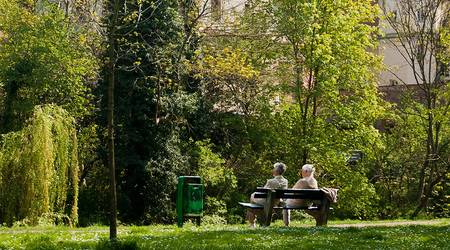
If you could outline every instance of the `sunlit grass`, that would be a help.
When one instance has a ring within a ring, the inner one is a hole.
[[[418,225],[386,227],[382,226],[361,228],[351,227],[344,228],[334,227],[322,228],[314,227],[312,221],[293,222],[292,227],[287,228],[282,226],[280,222],[274,223],[271,227],[251,229],[246,225],[204,225],[197,227],[188,223],[182,229],[172,225],[135,226],[119,226],[119,244],[111,245],[107,239],[109,231],[107,227],[97,226],[85,228],[51,227],[18,227],[10,228],[0,227],[0,249],[144,249],[312,249],[449,249],[450,243],[450,219],[432,220],[433,225]],[[329,224],[343,223],[348,224],[363,223],[360,221],[334,221]],[[381,222],[372,221],[367,223],[372,224]]]

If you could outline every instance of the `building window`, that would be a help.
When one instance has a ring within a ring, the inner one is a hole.
[[[389,82],[391,86],[395,86],[398,85],[398,81],[394,79],[390,79]]]
[[[216,20],[220,20],[222,15],[222,0],[210,0],[211,2],[211,9],[212,15]]]
[[[397,21],[398,14],[397,10],[393,10],[392,12],[391,10],[391,17],[393,21]]]
[[[424,10],[422,9],[418,11],[417,14],[417,21],[420,23],[426,22],[425,21],[427,17]]]
[[[442,72],[442,78],[445,80],[450,80],[450,64],[448,67],[444,67],[443,71]]]

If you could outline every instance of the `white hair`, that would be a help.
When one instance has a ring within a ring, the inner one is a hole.
[[[312,174],[310,175],[314,174],[315,169],[313,164],[306,164],[302,166],[302,170],[306,171],[307,172]]]
[[[277,173],[281,175],[285,172],[287,167],[286,166],[284,163],[278,162],[274,164],[274,168],[277,172]]]

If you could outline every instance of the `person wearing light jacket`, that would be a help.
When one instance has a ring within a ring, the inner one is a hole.
[[[310,164],[304,164],[299,172],[299,174],[302,178],[299,179],[292,188],[295,189],[318,189],[318,185],[316,180],[314,177],[314,171],[315,173],[314,165]],[[291,207],[298,206],[305,206],[305,200],[299,199],[288,199],[286,202],[287,206]],[[290,210],[283,210],[283,220],[285,225],[289,227],[290,221]]]
[[[270,179],[268,179],[264,187],[264,188],[275,189],[284,189],[288,188],[288,180],[282,176],[286,170],[286,165],[278,162],[274,164],[274,167],[272,171],[272,174],[274,178]],[[255,227],[257,225],[255,224],[257,215],[261,213],[262,212],[255,209],[248,209],[247,214],[247,218],[249,222],[251,227]],[[250,198],[250,202],[255,204],[264,205],[266,199],[262,198],[256,198],[254,197],[255,193],[252,193],[251,197]]]

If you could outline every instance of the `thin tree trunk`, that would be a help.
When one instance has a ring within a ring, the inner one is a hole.
[[[437,176],[433,181],[431,177],[430,176],[429,183],[428,187],[426,191],[425,193],[424,191],[424,195],[421,199],[419,204],[415,210],[412,214],[411,217],[414,218],[424,209],[427,207],[429,199],[431,196],[434,186],[444,179],[445,173],[441,173],[443,174]]]
[[[116,54],[115,37],[117,21],[118,17],[119,5],[118,0],[114,0],[114,4],[113,8],[112,19],[110,23],[109,32],[109,41],[108,54],[109,58],[108,67],[109,72],[108,87],[108,101],[107,114],[108,126],[107,124],[108,132],[108,160],[110,179],[110,240],[115,241],[117,238],[117,200],[116,187],[115,164],[114,130],[114,102],[115,74],[115,66]]]
[[[115,82],[114,71],[114,63],[110,63],[109,69],[110,71],[108,90],[108,161],[110,176],[110,239],[114,241],[117,237],[117,218],[116,191],[115,168],[115,159],[114,136],[114,88]]]

